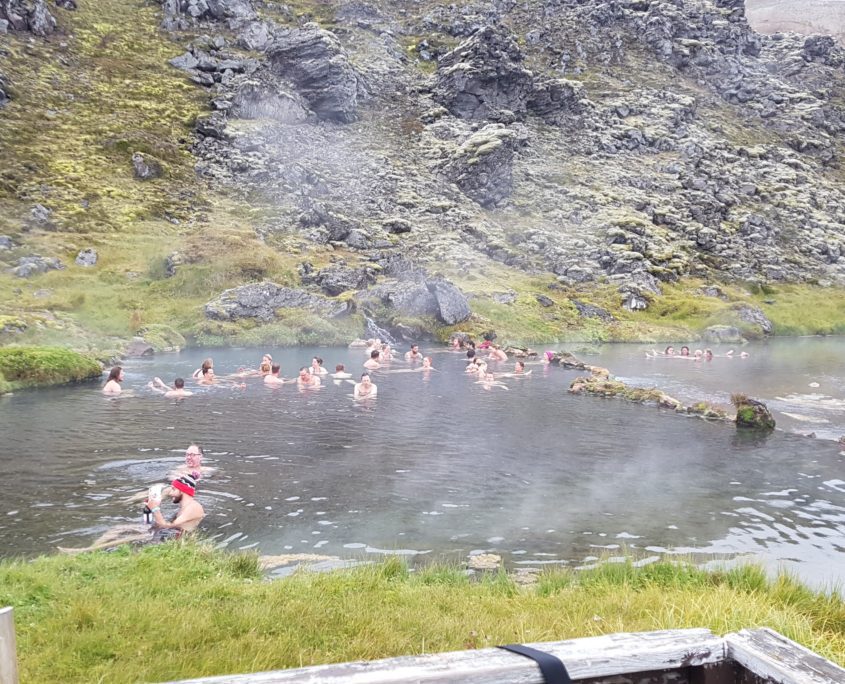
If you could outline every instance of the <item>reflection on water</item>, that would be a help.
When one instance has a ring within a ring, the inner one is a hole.
[[[257,547],[267,554],[308,553],[358,558],[397,553],[458,559],[479,550],[501,553],[510,564],[582,563],[603,553],[631,549],[651,554],[675,550],[729,555],[753,553],[767,562],[791,563],[806,578],[816,582],[842,578],[845,487],[838,444],[778,432],[765,437],[740,435],[733,428],[613,400],[571,396],[565,391],[576,373],[534,364],[529,378],[505,380],[510,391],[486,391],[463,374],[462,356],[439,351],[433,373],[375,373],[378,399],[354,403],[348,383],[301,392],[291,385],[270,390],[254,379],[243,389],[197,387],[198,395],[177,404],[143,388],[150,377],[186,376],[201,363],[202,353],[183,353],[128,365],[125,384],[135,395],[105,400],[93,386],[24,393],[0,401],[0,431],[5,441],[0,470],[7,494],[0,518],[0,547],[5,555],[51,551],[55,546],[84,546],[112,524],[140,520],[140,511],[123,500],[165,476],[193,440],[205,446],[207,463],[219,471],[199,484],[199,497],[208,514],[203,528],[221,544],[236,549]],[[668,392],[705,392],[718,399],[744,388],[787,398],[811,377],[825,388],[830,378],[791,360],[780,380],[765,371],[766,348],[754,349],[751,358],[696,368],[686,362],[646,361],[642,350],[629,346],[602,349],[600,363],[647,382],[652,374]],[[230,350],[214,354],[218,375],[258,361],[260,351]],[[364,360],[363,350],[322,349],[328,368],[341,361],[355,372]],[[302,349],[273,353],[289,378],[316,350]],[[845,424],[835,411],[827,409],[832,424]]]

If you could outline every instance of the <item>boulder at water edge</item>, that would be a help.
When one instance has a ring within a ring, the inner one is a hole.
[[[732,402],[737,410],[736,421],[737,428],[748,428],[768,430],[773,430],[775,427],[775,420],[765,404],[759,401],[750,398],[744,395],[732,395]]]

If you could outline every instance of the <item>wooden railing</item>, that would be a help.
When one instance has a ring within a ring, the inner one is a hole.
[[[720,638],[704,628],[641,633],[628,633],[528,645],[556,656],[563,662],[574,681],[650,683],[659,682],[686,682],[700,684],[768,683],[789,684],[845,684],[845,670],[770,629],[743,630]],[[269,672],[194,679],[180,684],[289,684],[295,682],[313,684],[405,684],[410,682],[477,684],[543,684],[538,665],[527,658],[497,649],[487,649],[415,656],[407,656],[367,662],[354,662]]]

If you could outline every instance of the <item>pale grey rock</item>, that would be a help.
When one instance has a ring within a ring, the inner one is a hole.
[[[18,258],[17,266],[13,268],[11,272],[14,276],[21,278],[27,278],[47,272],[49,270],[59,270],[65,268],[60,260],[54,257],[50,258],[37,255]]]
[[[87,248],[80,251],[75,260],[76,265],[84,267],[93,267],[98,262],[98,254],[94,248]]]
[[[205,316],[210,319],[228,321],[249,318],[265,323],[275,320],[278,309],[301,309],[332,318],[348,313],[348,303],[335,301],[301,290],[283,287],[268,281],[264,282],[251,284],[224,291],[220,296],[205,305]]]

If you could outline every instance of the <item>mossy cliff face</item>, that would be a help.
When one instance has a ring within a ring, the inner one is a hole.
[[[70,343],[83,350],[117,349],[133,335],[152,334],[162,349],[182,345],[163,325],[195,345],[337,343],[364,332],[365,314],[408,336],[447,339],[454,332],[496,331],[503,342],[692,339],[716,325],[736,330],[736,337],[845,332],[845,297],[839,263],[845,203],[840,196],[836,107],[842,98],[841,53],[823,42],[771,41],[752,34],[739,10],[705,1],[698,9],[657,2],[649,8],[572,6],[537,28],[544,2],[493,8],[470,3],[372,7],[300,0],[283,7],[251,3],[263,25],[165,15],[160,5],[139,0],[80,0],[76,12],[50,8],[59,25],[51,36],[10,35],[0,38],[0,87],[10,98],[0,111],[0,225],[0,257],[0,343]],[[472,316],[456,324],[386,301],[331,321],[306,310],[284,309],[270,322],[208,320],[203,306],[226,289],[263,280],[357,303],[355,289],[412,277],[446,279],[466,294]],[[60,265],[23,279],[10,273],[22,257],[58,258]],[[482,90],[474,107],[461,107],[461,73]],[[328,72],[309,71],[301,50],[341,66]],[[77,265],[76,255],[89,247],[98,253],[94,266]],[[745,69],[749,75],[743,92],[725,75]],[[585,47],[576,58],[559,48],[577,39]],[[476,29],[497,25],[482,44],[470,37]],[[801,59],[798,76],[780,68],[794,57]],[[508,154],[500,155],[492,137],[508,141]],[[486,75],[502,72],[494,94]],[[133,156],[156,171],[139,174]],[[187,72],[167,65],[180,54]]]

